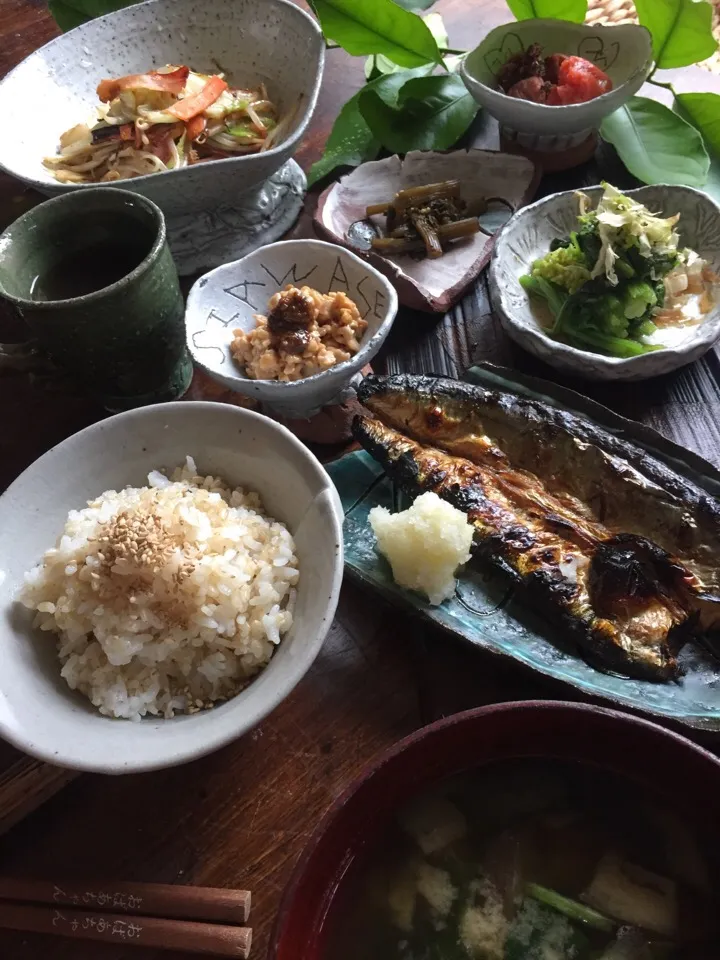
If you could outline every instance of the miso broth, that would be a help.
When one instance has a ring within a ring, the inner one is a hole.
[[[348,879],[328,934],[325,960],[720,960],[720,891],[716,842],[698,823],[687,824],[646,791],[599,770],[563,763],[529,760],[496,764],[447,782],[408,805]]]

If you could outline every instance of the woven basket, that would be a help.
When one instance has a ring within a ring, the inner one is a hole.
[[[586,22],[592,24],[617,25],[617,24],[637,22],[637,17],[633,0],[589,0]],[[698,65],[720,75],[720,52],[716,52],[713,56]],[[714,0],[715,12],[714,21],[715,25],[714,30],[716,36],[720,42],[720,0]]]

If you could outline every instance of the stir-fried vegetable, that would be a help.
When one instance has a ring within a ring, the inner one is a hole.
[[[578,348],[621,358],[630,358],[663,347],[657,335],[659,327],[699,321],[714,303],[714,290],[719,280],[695,251],[680,248],[676,225],[680,215],[664,218],[657,216],[635,200],[626,197],[609,184],[604,184],[603,196],[594,211],[588,209],[589,199],[579,193],[578,229],[566,239],[554,239],[550,252],[533,263],[529,274],[521,277],[520,282],[530,296],[547,304],[552,320],[548,330],[553,337]],[[688,298],[699,295],[699,302],[691,305]]]
[[[169,66],[162,69],[101,81],[96,91],[102,104],[98,109],[98,121],[93,127],[80,123],[61,136],[59,154],[43,161],[60,182],[109,182],[182,167],[203,161],[265,150],[281,140],[293,119],[292,111],[281,119],[263,84],[256,89],[232,89],[221,75],[209,76],[193,72],[186,66]]]
[[[161,71],[151,71],[146,74],[136,75],[130,75],[115,79],[103,79],[97,87],[97,96],[104,102],[110,102],[119,96],[121,91],[126,90],[160,91],[178,95],[182,93],[190,72],[188,66],[183,66],[165,72]]]
[[[212,76],[198,93],[180,100],[168,108],[167,112],[186,122],[201,114],[218,99],[222,92],[228,88],[226,81],[221,76]]]

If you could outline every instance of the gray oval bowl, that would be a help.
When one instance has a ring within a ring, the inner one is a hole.
[[[96,87],[100,79],[141,72],[170,63],[185,63],[193,69],[213,73],[223,70],[232,84],[266,82],[270,97],[286,111],[301,99],[290,133],[283,142],[263,153],[213,161],[184,168],[115,182],[113,186],[137,192],[156,202],[167,215],[211,210],[270,177],[294,153],[314,110],[322,77],[324,58],[324,40],[315,20],[288,0],[205,0],[152,0],[97,18],[61,36],[31,54],[0,82],[0,114],[14,135],[0,138],[0,168],[49,195],[86,188],[85,184],[60,184],[42,164],[42,158],[56,154],[60,135],[69,128],[93,117],[98,102]],[[40,105],[41,121],[28,120],[29,105]]]
[[[686,328],[688,336],[678,345],[628,359],[615,358],[577,349],[554,340],[542,330],[528,295],[519,283],[519,277],[527,272],[534,260],[547,254],[553,239],[567,236],[576,227],[577,205],[574,191],[549,196],[521,210],[506,224],[497,240],[489,274],[492,303],[504,329],[511,338],[535,356],[556,368],[588,379],[633,381],[645,379],[670,372],[696,360],[708,351],[720,337],[720,302],[716,304],[700,324]],[[708,261],[715,272],[720,272],[720,206],[705,193],[691,188],[672,185],[656,185],[625,191],[653,211],[668,216],[679,212],[682,216],[678,225],[682,245],[692,248]],[[595,204],[602,194],[602,186],[583,190]]]
[[[194,361],[216,381],[229,389],[260,401],[281,417],[308,418],[324,406],[346,400],[351,383],[361,370],[378,352],[389,332],[397,312],[398,301],[395,289],[380,272],[343,247],[317,240],[304,239],[269,244],[236,261],[210,271],[193,285],[187,300],[186,317],[187,344]],[[266,314],[269,298],[288,283],[311,286],[322,293],[338,290],[347,294],[357,305],[368,326],[360,343],[360,351],[349,359],[313,376],[290,382],[250,379],[232,358],[229,349],[234,329],[253,330],[256,324],[255,313]]]
[[[563,150],[582,142],[598,127],[606,116],[621,106],[641,88],[652,66],[652,42],[650,33],[643,27],[631,24],[605,27],[548,19],[530,19],[503,25],[491,31],[465,59],[459,69],[470,94],[497,119],[504,131],[526,148],[551,151]],[[496,74],[509,57],[532,43],[542,44],[544,54],[559,53],[581,56],[591,61],[610,76],[614,85],[613,90],[586,103],[552,106],[511,97],[498,88]]]
[[[59,444],[31,465],[0,498],[0,735],[19,749],[49,763],[80,770],[117,774],[150,770],[179,764],[211,752],[251,729],[288,695],[313,664],[333,619],[343,575],[342,508],[335,488],[321,464],[289,431],[266,417],[226,404],[203,402],[174,402],[141,408],[100,421]],[[170,470],[183,463],[187,454],[195,456],[200,473],[217,475],[233,486],[242,485],[260,494],[268,514],[286,523],[295,539],[301,572],[293,625],[264,671],[241,693],[213,710],[167,719],[119,720],[101,715],[84,695],[71,691],[61,676],[55,636],[32,629],[32,613],[14,600],[26,574],[61,535],[68,512],[109,489],[146,485],[149,471],[160,468]]]

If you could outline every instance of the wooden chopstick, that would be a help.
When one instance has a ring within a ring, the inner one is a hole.
[[[134,915],[98,913],[52,906],[29,906],[7,902],[0,902],[0,927],[28,932],[37,932],[132,946],[182,951],[220,957],[248,958],[251,946],[252,932],[250,928]]]
[[[250,891],[171,884],[120,882],[110,884],[66,882],[57,883],[0,876],[0,900],[6,900],[113,912],[190,920],[243,925],[248,919],[251,903]]]

